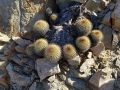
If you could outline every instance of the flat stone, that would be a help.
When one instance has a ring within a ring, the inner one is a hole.
[[[0,54],[0,61],[7,61],[8,59],[8,57],[3,54]]]
[[[31,29],[31,31],[25,31],[21,32],[21,37],[25,39],[32,40],[33,42],[34,38],[34,33]]]
[[[95,60],[93,58],[91,59],[86,59],[84,63],[81,65],[79,70],[80,72],[84,72],[89,71],[86,69],[90,69],[88,68],[93,67],[91,66],[95,64]]]
[[[29,90],[36,90],[37,84],[35,81],[30,87]]]
[[[115,8],[112,14],[112,25],[113,23],[112,27],[115,28],[116,28],[120,29],[120,24],[119,26],[120,20],[120,13],[119,15],[120,11],[120,0],[118,0],[115,6]]]
[[[18,44],[15,48],[15,49],[17,52],[25,54],[25,49],[19,45]]]
[[[104,37],[103,42],[106,49],[111,49],[112,47],[112,38],[113,40],[112,33],[112,28],[108,26],[104,25],[103,29],[101,29],[99,30],[103,33]]]
[[[6,72],[0,72],[0,85],[1,85],[7,88],[9,87],[8,82],[8,77]]]
[[[13,67],[11,63],[9,63],[6,68],[10,77],[10,82],[15,83],[20,86],[25,87],[28,85],[29,85],[30,81],[31,83],[30,77],[27,76],[22,74],[22,75],[18,73],[13,70]]]
[[[70,65],[80,65],[81,59],[79,56],[80,55],[77,56],[70,60],[67,60]]]
[[[106,25],[111,26],[111,22],[110,19],[111,21],[111,16],[112,12],[110,11],[106,14],[105,15],[102,20],[102,23]]]
[[[29,58],[23,58],[21,59],[16,55],[13,56],[8,59],[10,60],[17,64],[22,66],[22,65],[26,64],[29,60]]]
[[[99,55],[101,52],[101,51],[105,50],[104,42],[103,44],[102,42],[98,44],[98,45],[91,48],[90,49],[94,55],[99,56]]]
[[[89,81],[90,85],[93,89],[94,90],[113,90],[114,88],[115,79],[111,78],[112,70],[113,69],[107,68],[103,69],[101,71],[97,72],[91,77]]]
[[[6,35],[0,32],[0,41],[5,42],[9,42],[10,38]]]
[[[36,63],[36,67],[38,74],[40,78],[40,82],[41,81],[47,77],[61,72],[60,67],[59,69],[59,64],[57,63],[52,63],[47,60],[45,58],[43,59],[37,59]]]
[[[13,40],[18,44],[23,47],[27,47],[30,43],[31,44],[33,43],[29,40],[22,39],[21,37],[12,37]]]
[[[112,56],[111,58],[112,54],[111,56],[111,51],[109,50],[105,50],[101,52],[99,56],[99,59],[103,61],[104,63],[104,61],[108,61],[111,60]]]

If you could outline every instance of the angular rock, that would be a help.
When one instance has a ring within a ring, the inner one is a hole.
[[[106,49],[111,49],[112,47],[112,38],[113,40],[112,35],[112,28],[108,26],[106,26],[104,25],[103,29],[100,29],[104,36],[103,42],[105,46]]]
[[[100,43],[96,46],[91,48],[90,49],[94,55],[99,56],[99,55],[101,52],[101,51],[105,50],[104,42],[103,44],[102,42]]]
[[[30,43],[31,44],[33,43],[29,40],[22,39],[21,37],[13,37],[12,39],[18,44],[23,47],[27,47]]]
[[[20,53],[24,53],[23,54],[25,53],[25,49],[19,45],[18,44],[15,48],[16,51]]]
[[[15,83],[20,86],[25,87],[28,85],[29,85],[30,81],[31,83],[30,77],[27,76],[22,74],[22,75],[18,73],[13,70],[13,65],[10,63],[9,63],[6,68],[10,77],[10,82]]]
[[[9,42],[10,39],[7,35],[3,34],[0,32],[0,43],[1,41],[4,42]]]
[[[80,55],[77,56],[70,60],[67,60],[70,65],[80,65],[81,59],[79,56]]]
[[[120,24],[119,26],[120,20],[120,13],[119,15],[120,11],[120,0],[118,0],[115,6],[115,8],[112,14],[112,26],[113,28],[117,28],[120,29]]]
[[[7,88],[9,87],[8,82],[8,76],[6,72],[0,72],[0,85],[1,85]]]
[[[94,90],[113,90],[114,88],[115,79],[111,78],[112,70],[113,69],[107,68],[103,69],[101,71],[97,72],[91,77],[89,81],[90,85],[93,89]]]
[[[51,76],[47,79],[49,82],[53,82],[55,79],[55,75],[54,75],[52,76]]]
[[[43,59],[37,59],[36,63],[36,67],[38,74],[40,78],[40,82],[41,81],[47,77],[61,72],[60,67],[59,69],[59,64],[57,63],[52,63],[47,60],[45,58]]]
[[[21,59],[16,55],[13,56],[8,59],[10,60],[17,64],[22,66],[22,65],[26,64],[29,60],[29,58],[23,58]]]
[[[25,31],[21,32],[21,37],[25,39],[32,40],[33,42],[34,38],[34,33],[31,29],[31,31]]]
[[[99,56],[99,59],[104,62],[105,61],[107,61],[111,59],[112,58],[111,51],[109,50],[105,50],[101,52]]]
[[[95,64],[95,60],[93,58],[91,59],[86,59],[84,63],[81,65],[79,70],[80,72],[84,72],[89,71],[86,69],[90,69],[88,68],[93,67],[91,66]]]
[[[37,84],[35,81],[30,87],[29,90],[36,90]]]
[[[111,26],[111,22],[110,19],[111,21],[111,16],[112,12],[110,11],[106,14],[105,15],[103,19],[102,18],[102,23],[106,25]]]
[[[112,49],[115,49],[118,44],[118,42],[119,42],[117,33],[113,30],[112,32],[113,36],[112,45]]]
[[[6,72],[6,66],[8,63],[8,61],[0,61],[0,72]]]

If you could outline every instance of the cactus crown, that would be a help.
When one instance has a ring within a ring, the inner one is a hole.
[[[86,27],[91,26],[92,28],[92,22],[90,20],[86,19],[81,19],[76,22],[76,26],[82,25],[80,26]]]
[[[63,54],[66,59],[70,59],[74,58],[77,54],[77,52],[74,46],[70,44],[67,44],[63,46]]]
[[[83,37],[78,37],[76,40],[76,44],[77,46],[80,50],[81,51],[83,52],[88,50],[90,48],[91,44],[90,39],[86,36],[81,36]]]
[[[94,41],[98,41],[101,40],[99,41],[103,40],[103,35],[101,31],[99,30],[93,30],[90,35],[92,39],[96,40]]]
[[[58,17],[58,15],[54,13],[54,15],[53,13],[50,17],[51,20],[55,21]]]
[[[41,20],[37,21],[34,25],[34,29],[37,30],[41,29],[46,26],[50,26],[49,25],[45,20]]]

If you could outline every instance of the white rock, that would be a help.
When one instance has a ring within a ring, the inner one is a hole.
[[[86,59],[85,61],[80,67],[79,71],[82,72],[86,72],[88,68],[89,69],[93,64],[94,66],[95,60],[93,59]]]

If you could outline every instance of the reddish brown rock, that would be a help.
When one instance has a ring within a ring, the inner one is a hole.
[[[90,85],[93,89],[94,90],[113,90],[114,88],[115,78],[114,80],[111,76],[112,72],[112,69],[108,68],[104,68],[106,69],[103,69],[100,71],[96,73],[91,77],[89,81]]]
[[[18,44],[15,48],[16,51],[20,53],[24,53],[23,54],[25,53],[25,49],[19,45]]]
[[[105,50],[104,42],[103,44],[102,42],[100,43],[96,46],[91,48],[90,49],[94,55],[99,56],[99,55],[101,52],[101,51]]]
[[[112,14],[112,26],[113,28],[117,28],[120,29],[120,24],[119,26],[120,20],[120,0],[118,0],[115,6],[115,8]]]

